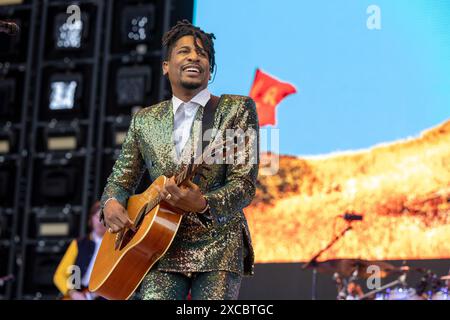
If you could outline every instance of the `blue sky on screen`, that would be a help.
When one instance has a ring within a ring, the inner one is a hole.
[[[278,1],[266,0],[195,0],[194,24],[216,35],[216,58],[218,69],[214,82],[209,87],[214,94],[230,93],[248,95],[256,68],[260,68],[271,75],[295,85],[299,92],[287,97],[277,108],[277,125],[272,128],[279,129],[279,152],[283,154],[300,155],[310,155],[367,148],[380,143],[416,136],[423,130],[437,125],[450,118],[450,0],[377,0],[373,1],[355,0]],[[377,5],[381,14],[381,30],[368,30],[366,23],[371,14],[366,13],[369,5]]]

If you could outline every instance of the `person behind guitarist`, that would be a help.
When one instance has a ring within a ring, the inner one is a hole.
[[[255,195],[259,161],[258,138],[259,129],[255,103],[250,97],[224,94],[219,100],[211,95],[207,87],[215,66],[214,35],[194,26],[187,19],[179,22],[163,36],[163,45],[167,50],[162,66],[163,74],[168,77],[173,94],[172,98],[141,110],[133,116],[121,153],[109,177],[101,198],[104,222],[113,234],[132,224],[126,209],[127,200],[133,193],[145,169],[150,173],[151,182],[161,175],[171,177],[160,192],[160,196],[170,205],[182,209],[185,213],[173,242],[163,257],[156,263],[143,280],[140,295],[142,299],[186,299],[189,293],[192,300],[215,299],[237,299],[242,277],[254,274],[254,257],[249,230],[243,209],[250,204]],[[223,134],[228,129],[241,129],[245,133],[252,132],[244,149],[245,163],[213,163],[202,180],[177,187],[173,177],[180,169],[180,162],[186,165],[192,156],[189,146],[193,144],[194,133],[199,133],[203,115],[214,109],[207,109],[209,100],[218,101],[214,117],[214,128]]]
[[[92,293],[88,292],[87,288],[94,263],[102,238],[106,231],[105,226],[99,221],[101,209],[100,201],[96,201],[90,208],[89,217],[89,225],[90,233],[85,237],[72,240],[55,272],[53,280],[55,285],[64,297],[65,300],[90,300],[96,298]],[[74,266],[79,267],[80,283],[80,288],[71,288],[72,282],[70,278],[77,275],[72,268]]]

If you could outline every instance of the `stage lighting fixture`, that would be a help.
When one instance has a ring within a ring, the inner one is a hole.
[[[8,214],[1,209],[3,208],[0,208],[0,239],[6,240],[10,238],[11,237],[12,221],[12,214]]]
[[[32,232],[31,236],[41,239],[44,238],[67,237],[75,236],[75,234],[78,226],[74,223],[76,220],[74,215],[71,211],[69,207],[45,207],[39,209],[35,214],[35,223]]]
[[[11,148],[9,139],[6,138],[8,137],[2,137],[0,134],[0,154],[6,154],[10,152],[10,148]]]
[[[155,26],[155,8],[153,4],[146,4],[148,5],[131,6],[131,5],[124,8],[122,17],[121,28],[121,39],[124,44],[135,44],[139,43],[148,42],[152,37],[151,33]]]
[[[41,294],[55,293],[55,288],[53,282],[53,275],[64,253],[64,249],[65,245],[61,244],[51,244],[40,240],[38,246],[28,246],[27,255],[27,261],[31,262],[26,265],[26,276],[24,292],[27,293],[37,294],[37,290]]]
[[[77,148],[77,140],[75,136],[71,135],[58,135],[56,136],[48,136],[47,139],[47,150],[51,151],[72,150],[76,150]]]
[[[14,161],[6,161],[4,162],[0,162],[0,207],[12,207],[14,203],[14,195],[15,187],[14,187],[16,168]]]
[[[16,86],[16,81],[13,79],[0,79],[0,118],[7,118],[11,117],[14,113],[13,106],[15,94]]]
[[[76,150],[80,142],[81,138],[81,131],[79,127],[76,123],[60,122],[51,122],[49,126],[45,128],[44,133],[44,141],[46,141],[46,150],[51,151],[57,151],[66,150],[64,151]]]
[[[7,123],[6,125],[1,128],[0,129],[0,154],[5,154],[18,151],[17,150],[16,139],[15,133],[16,134],[11,125],[11,123]]]
[[[84,41],[87,37],[88,33],[87,22],[88,24],[88,18],[86,14],[82,14],[80,20],[69,20],[67,13],[61,13],[56,16],[54,22],[54,48],[58,50],[74,50],[83,49]]]
[[[117,105],[120,107],[129,107],[138,105],[141,106],[146,104],[146,97],[151,89],[151,80],[152,72],[150,66],[133,66],[129,67],[123,67],[118,70],[117,74],[116,83]]]
[[[68,237],[70,234],[70,225],[68,221],[57,221],[50,217],[38,217],[36,223],[38,227],[37,236],[38,238],[57,237]]]
[[[51,94],[49,108],[53,110],[73,109],[75,100],[75,93],[77,86],[77,82],[75,81],[66,82],[58,81],[54,81],[51,85]]]
[[[0,239],[4,239],[9,238],[6,235],[7,226],[8,224],[6,219],[6,215],[4,215],[0,214]]]
[[[9,261],[9,254],[10,246],[9,242],[0,241],[0,262],[1,260],[0,267],[0,275],[5,276],[8,272],[8,265],[7,261]],[[4,285],[3,288],[0,285],[0,294],[4,294],[4,291],[2,291],[5,287]]]
[[[50,77],[50,95],[48,108],[52,111],[59,112],[67,112],[74,109],[78,109],[80,107],[78,104],[81,96],[82,90],[82,78],[81,74],[77,74],[56,74]]]
[[[81,202],[82,195],[81,189],[83,180],[83,170],[84,158],[75,156],[70,153],[61,154],[55,153],[47,153],[44,159],[39,158],[35,160],[35,167],[33,181],[33,193],[32,206],[59,206],[68,204],[77,205]]]
[[[14,35],[10,35],[4,32],[0,32],[0,61],[16,61],[24,59],[24,53],[19,51],[25,49],[21,44],[22,36],[24,29],[22,31]],[[7,22],[11,22],[17,25],[22,30],[22,24],[20,19],[5,19],[2,17],[0,17],[0,20],[6,20]]]
[[[76,176],[76,172],[75,168],[70,167],[66,168],[63,167],[59,168],[53,168],[51,167],[42,169],[41,178],[40,195],[47,199],[60,200],[66,200],[70,199],[73,194],[74,190],[74,184]]]
[[[0,199],[3,203],[6,199],[7,200],[10,186],[7,184],[10,182],[9,179],[10,175],[8,171],[1,170],[0,173]]]

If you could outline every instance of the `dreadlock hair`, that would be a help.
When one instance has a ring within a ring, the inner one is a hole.
[[[185,36],[190,35],[194,37],[194,44],[197,49],[201,49],[197,43],[197,39],[199,39],[204,47],[208,55],[210,66],[210,71],[212,74],[216,66],[215,61],[215,53],[213,39],[216,39],[213,33],[207,33],[198,27],[191,24],[188,20],[184,19],[185,20],[180,21],[167,32],[164,35],[162,41],[163,46],[167,48],[165,60],[168,60],[171,54],[173,47],[178,40],[179,39]]]

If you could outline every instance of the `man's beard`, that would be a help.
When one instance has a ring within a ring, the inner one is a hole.
[[[199,88],[203,85],[202,84],[201,82],[193,82],[181,81],[181,85],[186,89],[190,90],[194,90]]]

